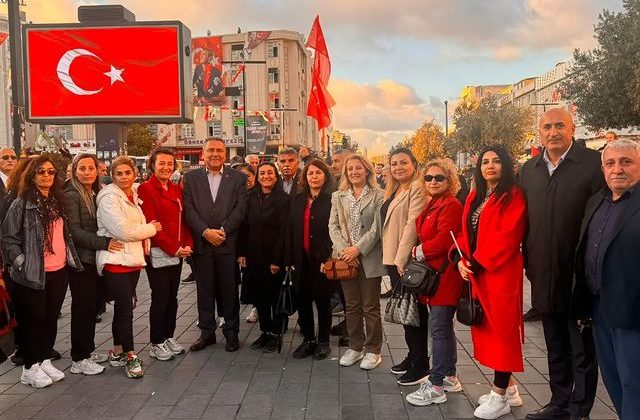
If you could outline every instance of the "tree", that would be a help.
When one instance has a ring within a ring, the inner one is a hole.
[[[131,156],[147,156],[153,148],[155,146],[156,140],[147,124],[129,124],[127,128],[127,154]]]
[[[425,121],[416,131],[412,136],[405,141],[412,151],[418,162],[423,165],[427,163],[430,160],[444,157],[445,151],[444,142],[445,138],[442,127],[432,121]]]
[[[447,153],[453,156],[460,151],[471,153],[476,153],[488,145],[498,143],[503,145],[512,155],[517,157],[523,153],[526,144],[531,136],[535,117],[532,108],[521,108],[513,105],[499,106],[497,96],[488,96],[478,103],[474,102],[468,103],[462,102],[455,110],[453,118],[456,128],[451,143],[447,145]]]
[[[584,51],[574,50],[574,63],[569,70],[569,75],[562,85],[565,96],[574,102],[584,124],[592,130],[613,128],[640,127],[640,0],[623,0],[624,11],[617,13],[605,10],[600,14],[594,32],[599,46],[592,50]]]

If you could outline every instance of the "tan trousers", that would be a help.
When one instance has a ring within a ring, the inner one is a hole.
[[[381,277],[369,278],[365,277],[364,271],[361,266],[357,279],[341,281],[341,284],[345,298],[346,308],[346,323],[349,339],[349,345],[350,349],[360,352],[364,348],[366,353],[380,354],[382,343],[382,326],[380,306]]]

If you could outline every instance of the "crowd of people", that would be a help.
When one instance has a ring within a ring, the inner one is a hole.
[[[137,304],[136,289],[141,270],[145,268],[151,289],[149,356],[167,362],[186,351],[175,336],[179,284],[183,261],[189,260],[196,280],[199,337],[188,349],[196,352],[217,343],[216,329],[221,329],[227,352],[239,350],[240,303],[254,305],[250,321],[259,321],[260,336],[249,346],[256,351],[277,352],[289,325],[288,315],[279,311],[278,301],[284,277],[291,275],[301,338],[291,357],[323,360],[331,354],[330,335],[336,331],[346,348],[338,364],[376,370],[382,360],[383,333],[380,301],[382,276],[389,276],[392,290],[401,289],[407,264],[420,261],[440,273],[436,292],[417,295],[417,323],[403,325],[408,354],[391,368],[401,386],[421,385],[405,399],[416,406],[446,403],[448,393],[464,390],[456,372],[457,355],[454,319],[461,296],[471,296],[481,307],[483,317],[471,325],[474,359],[495,373],[491,389],[479,399],[475,417],[497,419],[523,403],[512,373],[524,371],[523,269],[532,285],[532,304],[540,314],[547,348],[551,401],[526,417],[531,420],[588,419],[595,398],[599,362],[603,380],[621,419],[640,419],[638,364],[640,288],[637,282],[637,243],[640,238],[640,196],[635,191],[640,175],[640,145],[632,140],[614,139],[599,153],[573,141],[575,128],[570,112],[560,108],[546,111],[538,124],[543,150],[516,173],[517,163],[501,145],[488,146],[478,154],[470,191],[451,160],[442,157],[420,166],[409,148],[392,149],[387,165],[373,165],[365,157],[344,150],[333,154],[331,164],[291,148],[281,150],[274,164],[252,154],[228,167],[224,140],[207,138],[201,151],[205,165],[175,180],[176,159],[172,149],[156,148],[148,158],[149,179],[137,185],[135,163],[124,155],[110,165],[110,184],[104,185],[99,162],[92,153],[75,156],[64,184],[54,156],[43,154],[18,161],[12,149],[0,150],[3,272],[17,317],[16,344],[24,364],[20,381],[40,389],[64,378],[65,374],[52,364],[58,317],[68,285],[71,291],[71,373],[95,375],[104,371],[103,363],[124,368],[127,377],[140,378],[145,372],[133,340],[133,312]],[[113,346],[105,356],[95,352],[94,337],[102,282],[109,301],[113,301]],[[325,262],[341,260],[356,274],[338,281],[328,280]],[[332,328],[332,298],[341,303],[346,320]]]

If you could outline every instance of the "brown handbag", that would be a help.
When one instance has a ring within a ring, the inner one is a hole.
[[[324,263],[325,274],[328,280],[349,280],[357,278],[358,274],[358,267],[354,267],[349,265],[346,261],[339,259],[330,258]]]

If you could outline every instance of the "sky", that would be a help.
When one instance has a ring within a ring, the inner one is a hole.
[[[281,29],[298,31],[307,36],[314,18],[318,13],[325,34],[332,64],[332,71],[329,89],[338,104],[333,109],[333,126],[367,147],[370,153],[386,153],[387,148],[414,132],[423,121],[432,119],[444,126],[444,99],[449,101],[449,119],[453,111],[452,107],[465,85],[509,84],[545,73],[559,62],[568,60],[575,48],[588,49],[594,47],[593,28],[602,9],[622,11],[622,0],[328,0],[316,1],[294,0],[243,0],[225,1],[199,0],[121,0],[110,3],[122,4],[136,15],[137,20],[180,20],[190,28],[193,36],[205,36],[208,28],[214,34],[235,33],[238,26],[244,31]],[[35,23],[76,22],[78,5],[108,3],[101,0],[25,0],[28,19]]]

